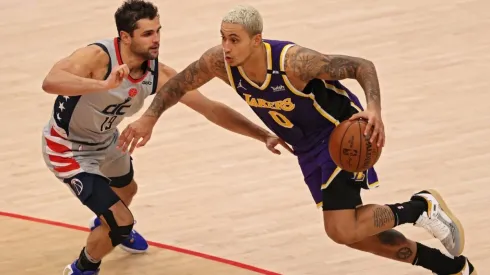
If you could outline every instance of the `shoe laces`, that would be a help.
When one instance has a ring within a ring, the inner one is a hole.
[[[428,217],[426,212],[424,212],[424,213],[419,219],[416,224],[424,228],[436,238],[442,240],[446,238],[451,232],[451,227],[447,224],[441,219],[439,214],[435,215],[432,219]]]

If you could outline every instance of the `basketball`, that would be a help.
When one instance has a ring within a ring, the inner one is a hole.
[[[368,122],[364,120],[358,120],[352,121],[346,120],[342,122],[332,131],[329,142],[329,149],[331,157],[335,164],[344,170],[350,172],[362,172],[374,166],[381,154],[381,147],[379,147],[375,144],[371,144],[368,139],[363,135]]]

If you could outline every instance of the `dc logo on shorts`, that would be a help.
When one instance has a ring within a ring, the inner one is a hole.
[[[70,184],[73,190],[79,197],[83,190],[83,184],[79,179],[75,178],[70,181]]]

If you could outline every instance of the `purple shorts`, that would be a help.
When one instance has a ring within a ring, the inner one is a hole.
[[[328,143],[325,139],[322,144],[311,153],[299,155],[298,160],[306,183],[312,195],[314,201],[318,207],[322,206],[324,210],[331,210],[354,209],[362,204],[360,192],[361,188],[370,189],[378,186],[378,178],[375,169],[371,168],[365,172],[357,173],[348,172],[337,167],[331,158],[328,149]]]

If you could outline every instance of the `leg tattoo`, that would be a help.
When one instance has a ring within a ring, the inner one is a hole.
[[[389,207],[379,206],[378,207],[374,207],[373,212],[374,226],[377,228],[383,227],[387,225],[388,224],[393,224],[395,218],[393,213]]]
[[[416,252],[417,247],[415,242],[409,240],[401,233],[395,230],[391,229],[380,233],[374,236],[367,238],[360,242],[350,245],[350,247],[363,251],[368,252],[384,257],[403,262],[412,263],[414,259]]]

